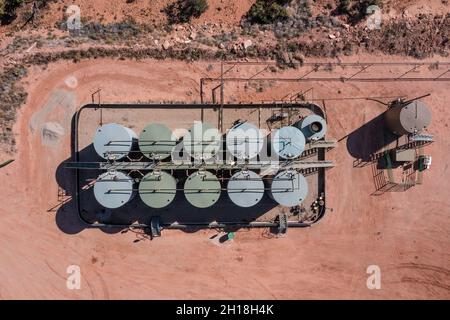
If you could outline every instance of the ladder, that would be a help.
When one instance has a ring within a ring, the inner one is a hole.
[[[162,228],[160,224],[160,217],[158,216],[153,216],[151,219],[150,230],[152,238],[155,237],[160,237],[161,235],[161,230]]]

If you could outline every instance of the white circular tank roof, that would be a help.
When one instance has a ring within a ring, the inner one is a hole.
[[[134,181],[129,176],[122,172],[105,172],[98,177],[94,185],[94,195],[96,199],[103,207],[112,209],[121,207],[127,203],[132,198]]]
[[[187,134],[183,138],[183,142],[184,148],[189,155],[193,158],[199,160],[206,160],[212,158],[217,155],[221,147],[221,136],[217,128],[208,123],[197,122],[189,129]]]
[[[305,149],[305,137],[301,131],[297,128],[292,126],[285,126],[275,131],[273,135],[271,140],[272,144],[272,148],[277,155],[283,159],[294,159],[298,157],[302,154]]]
[[[307,140],[318,140],[322,139],[325,135],[327,131],[327,125],[325,119],[324,119],[318,115],[309,115],[295,124],[297,128],[298,128],[302,131],[304,135]]]
[[[238,159],[244,160],[253,159],[259,154],[263,147],[264,143],[264,137],[260,129],[254,125],[247,122],[237,124],[231,128],[228,132],[226,136],[226,145],[228,150],[232,155]]]
[[[116,160],[122,159],[129,154],[132,149],[134,144],[137,139],[137,135],[134,131],[119,124],[110,123],[102,126],[97,129],[93,140],[94,148],[99,156],[105,159]]]
[[[228,183],[227,188],[228,195],[233,203],[241,207],[250,207],[256,205],[262,198],[264,194],[264,184],[262,178],[256,173],[252,171],[241,171],[234,174],[230,179]]]
[[[304,201],[308,193],[308,187],[307,182],[304,176],[294,170],[289,170],[285,171],[281,171],[273,178],[271,186],[271,195],[274,200],[282,206],[291,207],[299,205],[303,201]]]

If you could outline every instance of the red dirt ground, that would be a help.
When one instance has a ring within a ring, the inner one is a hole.
[[[94,1],[86,0],[61,0],[54,3],[49,3],[48,8],[40,12],[37,27],[49,29],[55,28],[55,23],[64,19],[67,6],[74,4],[79,5],[82,22],[96,22],[104,24],[127,21],[131,18],[139,23],[159,25],[166,22],[166,16],[160,13],[164,6],[176,0],[136,0],[131,3],[126,3],[126,0],[98,0]],[[225,27],[238,26],[242,18],[256,0],[208,0],[209,6],[206,12],[199,17],[192,20],[192,24],[214,23],[223,25]],[[449,6],[441,0],[383,0],[383,18],[394,19],[405,14],[412,16],[422,13],[444,14],[449,12]],[[313,13],[320,13],[327,14],[336,7],[336,0],[317,0],[309,2]],[[28,6],[18,11],[20,15],[31,10],[31,3]],[[24,19],[20,19],[11,26],[22,26]],[[10,26],[1,26],[0,32],[4,29],[9,30]],[[331,3],[331,10],[326,6]]]
[[[191,101],[198,98],[199,78],[207,74],[208,62],[150,61],[133,62],[97,59],[78,63],[60,62],[51,65],[45,70],[32,66],[25,84],[29,94],[26,105],[21,108],[15,128],[18,152],[15,156],[16,161],[0,170],[2,202],[0,210],[1,242],[0,299],[142,299],[147,298],[166,299],[294,299],[339,298],[362,299],[400,298],[413,299],[450,299],[450,208],[448,177],[450,138],[448,105],[449,97],[449,83],[323,83],[290,84],[274,83],[259,93],[232,85],[226,87],[227,100],[243,101],[280,98],[288,93],[314,87],[314,97],[408,96],[412,97],[431,92],[432,96],[425,99],[433,113],[433,121],[429,131],[435,135],[436,142],[426,150],[433,156],[432,169],[425,174],[424,184],[403,193],[387,193],[378,197],[370,195],[374,190],[371,168],[355,169],[344,140],[326,157],[336,161],[337,166],[327,172],[327,199],[328,213],[322,221],[308,229],[290,229],[286,237],[269,239],[263,230],[240,230],[230,245],[216,246],[208,239],[218,232],[213,230],[185,233],[181,231],[163,231],[162,237],[152,241],[133,242],[137,237],[133,232],[112,234],[93,229],[78,230],[72,234],[65,233],[58,226],[55,212],[47,210],[58,204],[55,173],[59,164],[70,156],[70,119],[76,108],[90,101],[92,92],[102,87],[102,102],[158,101],[163,100]],[[380,104],[363,100],[335,100],[326,103],[330,126],[329,138],[340,139],[381,113],[385,107]],[[47,122],[57,122],[66,133],[50,144],[43,144],[39,129]],[[70,265],[80,265],[82,277],[81,290],[67,290],[66,285],[66,268]],[[382,290],[369,290],[366,286],[368,265],[380,265]],[[72,93],[76,101],[73,105],[57,97],[61,90]],[[386,61],[387,57],[358,57],[362,61]],[[299,71],[287,70],[279,76],[293,76]],[[218,63],[211,62],[214,75],[220,70]]]

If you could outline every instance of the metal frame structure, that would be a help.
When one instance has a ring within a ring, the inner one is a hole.
[[[215,90],[220,89],[220,107],[222,107],[224,98],[224,86],[225,82],[249,82],[260,81],[301,82],[380,82],[439,82],[450,81],[450,76],[446,76],[450,71],[450,62],[358,62],[321,62],[289,63],[288,66],[297,68],[306,69],[305,72],[294,78],[270,77],[266,77],[260,76],[272,66],[280,65],[277,61],[259,62],[233,61],[221,61],[221,74],[217,77],[204,77],[200,79],[200,95],[201,103],[204,103],[204,88],[205,84],[219,82],[219,85],[212,89],[213,103],[216,103],[215,94]],[[249,77],[225,77],[225,75],[231,72],[237,66],[260,66],[263,68]],[[349,76],[329,77],[312,77],[311,75],[320,71],[331,71],[338,66],[344,69],[355,69]],[[377,67],[396,67],[402,69],[400,72],[380,77],[361,77],[360,75],[374,70]],[[428,67],[429,70],[436,70],[440,67],[444,67],[445,71],[432,76],[424,77],[417,77],[407,76],[414,72],[419,72],[419,68]],[[279,100],[283,102],[290,101],[285,99],[292,95],[291,93]],[[224,71],[225,65],[229,67]]]
[[[158,217],[153,217],[149,224],[138,223],[124,224],[102,223],[91,222],[86,219],[81,212],[80,197],[81,188],[80,183],[80,170],[90,169],[111,170],[140,170],[163,169],[169,170],[184,169],[209,169],[216,170],[239,169],[239,166],[227,164],[203,164],[199,166],[172,164],[152,162],[80,162],[79,137],[79,122],[82,112],[87,109],[99,110],[108,109],[176,109],[182,108],[217,109],[217,104],[96,104],[92,103],[81,107],[74,116],[72,142],[73,149],[72,154],[73,162],[66,162],[65,168],[75,169],[75,190],[74,199],[78,217],[86,226],[97,228],[140,228],[150,230],[152,236],[159,236],[161,229],[184,229],[192,227],[203,228],[224,228],[228,227],[243,228],[277,228],[284,233],[288,227],[308,227],[312,224],[295,221],[287,221],[286,217],[279,216],[278,221],[270,222],[261,222],[255,221],[246,223],[238,222],[209,222],[202,223],[194,222],[162,224]],[[313,169],[318,170],[333,167],[333,161],[286,161],[282,166],[275,167],[285,169],[292,168],[309,170]],[[278,108],[280,104],[224,104],[222,109],[249,108]],[[336,147],[336,141],[318,141],[307,145],[308,150],[321,150]],[[254,169],[274,168],[271,164],[249,164],[245,168]],[[324,201],[314,223],[320,220],[325,214],[325,205]],[[289,108],[302,108],[305,104],[289,104]],[[324,189],[320,195],[320,199],[325,199]],[[324,112],[320,109],[321,116],[325,116]]]

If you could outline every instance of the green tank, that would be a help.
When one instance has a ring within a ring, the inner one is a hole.
[[[183,141],[184,147],[187,153],[193,158],[197,160],[207,160],[212,158],[218,154],[220,150],[221,146],[221,136],[217,128],[208,123],[197,122],[188,130],[187,134],[183,137]]]
[[[176,144],[176,137],[170,129],[166,125],[158,123],[151,123],[144,128],[141,133],[139,139],[139,146],[140,150],[147,158],[157,160],[163,160],[170,157],[171,153],[173,149]]]
[[[220,196],[221,192],[221,185],[218,179],[215,175],[210,172],[206,171],[197,171],[189,176],[186,180],[184,186],[184,191],[187,201],[197,208],[206,208],[211,206],[215,204],[218,200]]]
[[[167,206],[174,200],[176,193],[176,180],[173,176],[168,173],[164,172],[150,172],[141,179],[139,186],[139,193],[140,197],[145,204],[150,207],[155,208],[162,208]]]

